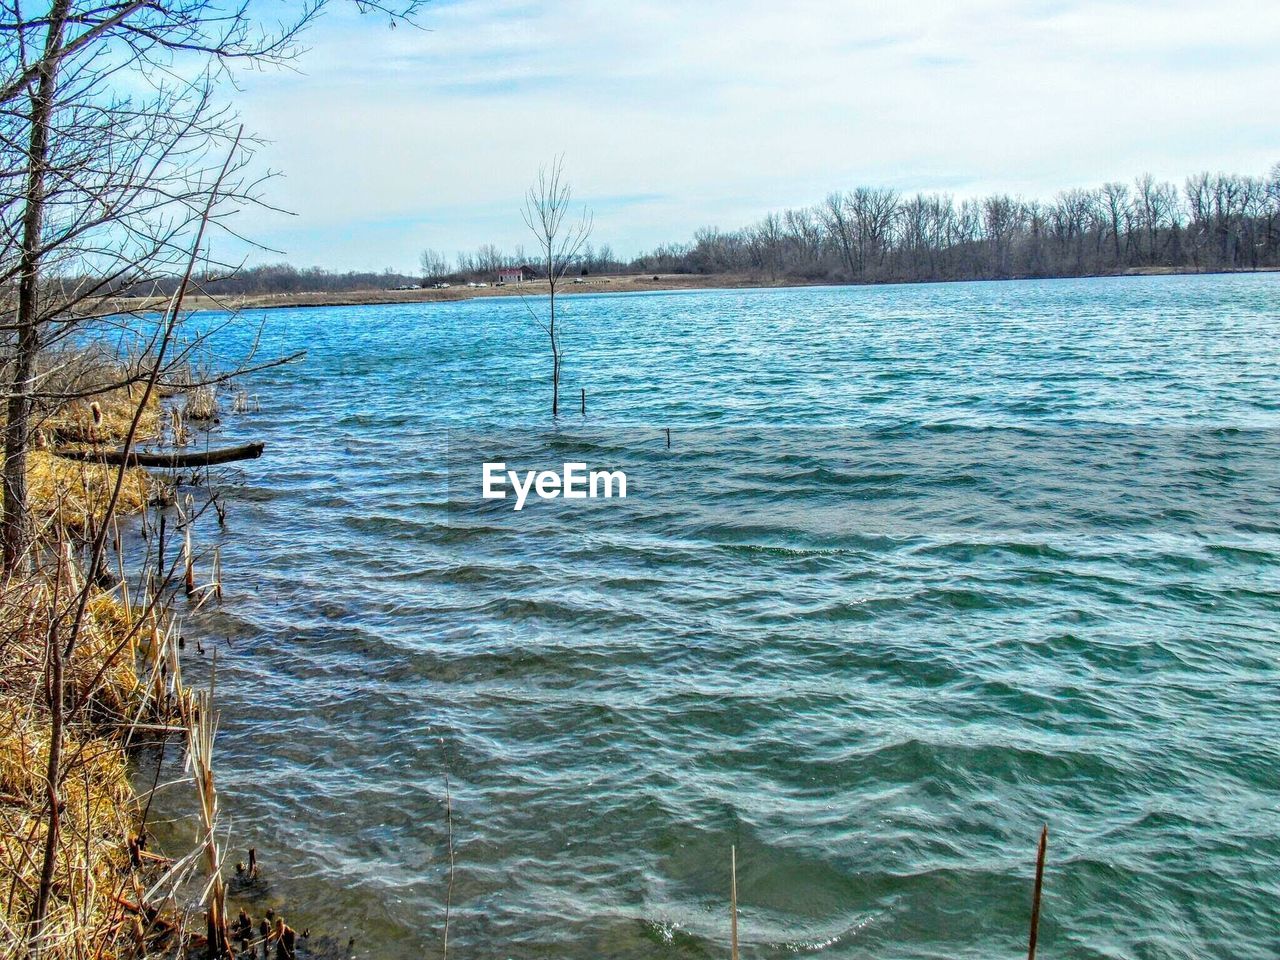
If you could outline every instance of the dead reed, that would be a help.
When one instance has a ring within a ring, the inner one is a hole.
[[[219,404],[215,388],[208,384],[202,384],[188,391],[183,409],[183,413],[187,421],[194,423],[213,423],[219,420]]]
[[[0,900],[0,956],[15,956],[32,947],[44,958],[136,956],[139,945],[155,945],[160,927],[134,924],[142,882],[137,802],[130,784],[127,745],[142,729],[166,726],[171,697],[156,697],[164,670],[156,669],[154,685],[141,679],[133,666],[139,651],[170,661],[174,637],[158,632],[157,621],[129,604],[117,591],[103,591],[83,582],[83,574],[68,548],[52,577],[7,582],[0,590],[0,614],[6,626],[0,637]],[[65,642],[68,599],[86,588],[91,594],[77,645],[62,667],[64,722],[58,740],[60,778],[53,792],[46,775],[55,744],[46,688],[49,648]],[[38,941],[28,945],[28,927],[41,887],[41,856],[52,823],[56,823],[58,847]],[[59,816],[48,817],[52,792]]]
[[[149,957],[207,939],[186,935],[179,911],[163,909],[199,862],[211,873],[205,887],[212,927],[225,943],[224,895],[216,846],[209,848],[216,811],[211,762],[213,727],[209,693],[195,699],[182,685],[178,632],[163,577],[132,598],[119,549],[118,514],[142,511],[155,498],[158,485],[144,470],[62,459],[40,448],[29,457],[30,494],[38,532],[34,572],[0,581],[0,957],[36,956],[53,959]],[[135,796],[129,780],[131,750],[178,733],[189,741],[191,766],[200,796],[204,842],[200,855],[171,862],[146,851],[145,798]],[[152,397],[137,385],[66,404],[47,415],[45,438],[102,446],[131,445],[162,422]],[[220,560],[214,560],[215,582],[202,590],[213,597],[220,593]],[[101,559],[107,543],[116,546],[115,572]],[[190,529],[185,530],[184,552],[190,557]],[[82,369],[75,374],[81,384],[91,379]]]

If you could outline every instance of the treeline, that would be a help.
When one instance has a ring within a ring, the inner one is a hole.
[[[419,285],[420,276],[400,274],[389,269],[381,272],[334,272],[319,267],[297,268],[285,262],[237,269],[233,272],[196,276],[193,286],[194,290],[216,296],[287,294],[309,292],[344,292],[385,289]],[[169,277],[143,284],[126,284],[119,289],[118,296],[170,296],[179,282],[177,277]]]
[[[474,280],[492,281],[500,269],[527,266],[537,275],[545,275],[545,265],[540,264],[536,256],[530,257],[522,246],[517,246],[511,251],[505,251],[492,244],[485,244],[473,251],[459,251],[451,261],[445,254],[432,249],[423,250],[419,261],[423,282],[448,281],[460,282]],[[572,272],[581,275],[624,272],[630,265],[616,257],[610,245],[604,244],[597,248],[588,242],[572,262]]]
[[[1209,271],[1280,266],[1280,166],[1278,162],[1265,177],[1202,173],[1188,178],[1182,187],[1143,174],[1131,184],[1112,182],[1096,188],[1061,191],[1051,202],[1029,201],[1003,194],[957,202],[946,194],[903,195],[891,189],[865,187],[830,194],[820,205],[770,215],[754,225],[730,233],[708,228],[697,232],[691,243],[663,246],[635,259],[629,267],[643,273],[742,273],[771,278],[871,282],[1070,276],[1117,273],[1139,268]]]
[[[1280,267],[1280,162],[1265,177],[1200,173],[1177,185],[1143,174],[1130,183],[1111,182],[1094,189],[1066,189],[1050,201],[1028,200],[1004,194],[958,200],[947,194],[904,195],[893,189],[866,187],[831,194],[819,205],[770,214],[757,223],[735,231],[700,229],[689,243],[666,244],[626,262],[607,245],[586,246],[570,267],[573,274],[739,274],[767,279],[818,282],[884,282],[1074,276],[1123,273],[1134,269],[1206,271]],[[544,271],[519,245],[509,252],[488,244],[449,257],[432,249],[421,252],[418,274],[330,271],[317,267],[299,269],[282,262],[242,269],[230,276],[204,277],[198,285],[211,294],[283,294],[393,289],[436,283],[495,282],[500,268],[530,266],[539,277]],[[127,289],[130,294],[167,294],[176,280]]]

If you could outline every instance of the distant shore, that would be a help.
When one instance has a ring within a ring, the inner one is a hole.
[[[238,294],[219,297],[188,295],[183,304],[190,309],[209,310],[232,310],[452,302],[493,296],[545,295],[549,289],[546,280],[532,280],[517,284],[474,286],[460,284],[441,289],[373,290],[298,292],[275,294]],[[593,277],[566,277],[557,288],[562,295],[597,293],[625,293],[691,290],[850,285],[847,281],[811,280],[791,277],[777,278],[748,274],[661,274],[657,275],[624,275]],[[1228,271],[1214,270],[1200,271],[1169,267],[1134,267],[1119,273],[1099,276],[1150,276],[1277,272],[1277,268]],[[121,312],[161,309],[168,301],[163,297],[117,299],[114,303]],[[904,285],[923,282],[947,282],[943,281],[893,281],[880,284],[855,284],[860,285]],[[1013,277],[1004,279],[1082,279],[1078,277]]]
[[[475,298],[548,294],[547,280],[532,280],[517,284],[477,286],[455,284],[443,289],[373,290],[297,292],[275,294],[239,294],[216,297],[187,295],[183,305],[192,309],[220,309],[229,310],[456,302]],[[784,279],[772,280],[750,275],[726,275],[667,274],[663,275],[622,275],[595,277],[565,277],[558,285],[557,294],[618,293],[703,289],[829,285],[825,282]],[[122,298],[114,302],[122,311],[160,309],[168,302],[166,297]]]

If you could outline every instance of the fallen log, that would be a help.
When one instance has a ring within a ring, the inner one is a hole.
[[[262,455],[265,445],[262,441],[244,445],[198,452],[176,452],[154,453],[133,451],[126,456],[124,451],[66,450],[52,450],[56,456],[77,461],[117,465],[127,462],[129,466],[178,469],[194,467],[202,467],[258,458]]]

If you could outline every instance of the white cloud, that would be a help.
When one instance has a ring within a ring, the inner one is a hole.
[[[903,4],[801,0],[785,4],[745,0],[526,3],[518,0],[460,0],[427,5],[419,32],[346,11],[333,14],[315,30],[300,74],[253,75],[238,100],[250,127],[274,141],[262,158],[287,176],[273,187],[272,200],[299,214],[293,220],[254,214],[247,228],[300,261],[354,267],[411,266],[424,245],[452,251],[490,241],[509,246],[524,240],[518,210],[521,193],[541,162],[562,151],[578,194],[596,205],[597,238],[625,252],[688,236],[699,225],[737,226],[777,207],[815,202],[832,189],[868,182],[969,194],[995,189],[1046,196],[1059,188],[1130,177],[1145,169],[1174,180],[1203,167],[1261,171],[1280,156],[1273,109],[1280,6],[1254,2],[1033,2],[1009,0]]]

